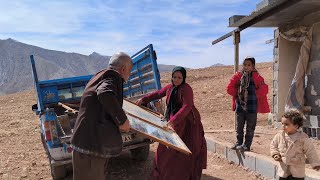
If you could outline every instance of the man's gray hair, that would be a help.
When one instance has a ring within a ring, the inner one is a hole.
[[[132,65],[132,61],[131,57],[127,54],[123,52],[120,52],[113,54],[114,55],[110,58],[109,63],[109,67],[111,67],[117,69],[123,67],[121,66],[125,66]]]

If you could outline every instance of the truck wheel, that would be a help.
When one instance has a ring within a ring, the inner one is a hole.
[[[145,145],[147,146],[144,146],[133,149],[130,150],[131,154],[133,158],[134,159],[140,161],[146,161],[148,158],[150,149],[150,145]]]
[[[64,179],[66,176],[67,172],[64,165],[56,166],[54,166],[50,164],[51,174],[53,178],[53,180],[57,180]]]

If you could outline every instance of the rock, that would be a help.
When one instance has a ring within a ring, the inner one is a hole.
[[[28,176],[28,168],[27,167],[23,167],[22,170],[22,172],[20,177],[24,178]]]
[[[9,135],[10,136],[14,136],[18,134],[14,132],[10,132]]]
[[[3,180],[7,180],[11,179],[9,175],[7,174],[3,174],[2,177]]]
[[[225,96],[221,93],[218,93],[214,96],[217,98],[221,98]]]

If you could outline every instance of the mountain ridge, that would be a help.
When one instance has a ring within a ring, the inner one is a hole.
[[[92,52],[89,56],[73,52],[66,52],[47,49],[32,45],[26,44],[10,38],[4,40],[0,40],[0,95],[1,95],[14,93],[33,88],[33,83],[32,72],[30,60],[30,55],[34,55],[37,72],[39,80],[45,80],[69,77],[79,76],[93,74],[105,68],[107,68],[110,56],[101,55],[97,52]],[[175,66],[167,65],[163,65],[159,64],[158,67],[160,72],[170,71]]]

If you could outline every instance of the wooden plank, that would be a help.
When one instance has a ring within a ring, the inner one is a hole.
[[[68,110],[68,111],[72,111],[71,112],[76,114],[77,112],[78,114],[78,111],[60,102],[58,102],[58,106],[59,105]]]

